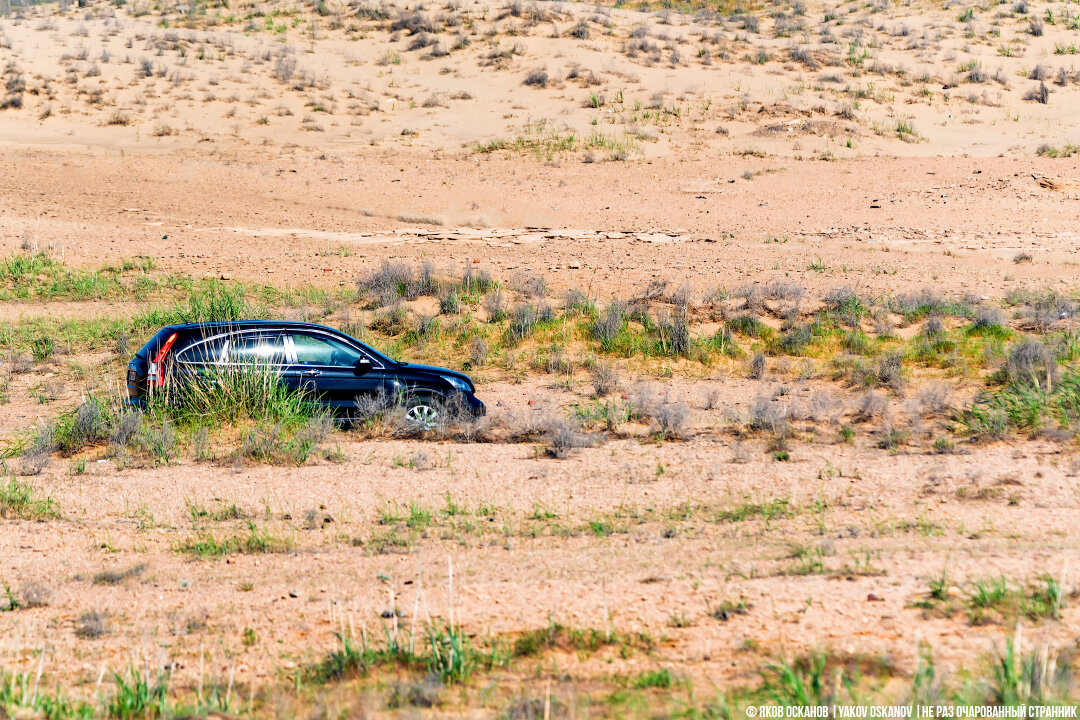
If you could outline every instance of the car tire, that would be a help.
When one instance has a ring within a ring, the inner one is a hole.
[[[420,396],[412,396],[405,401],[405,418],[413,426],[421,430],[430,430],[436,428],[442,416],[436,404],[430,397]]]

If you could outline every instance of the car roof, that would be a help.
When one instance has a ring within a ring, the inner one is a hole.
[[[206,331],[220,330],[224,331],[266,328],[275,329],[322,330],[361,345],[368,351],[389,363],[402,364],[381,351],[334,328],[314,323],[295,321],[258,320],[238,320],[234,321],[222,321],[187,323],[168,326],[159,331],[155,338],[162,338],[166,332],[201,331],[202,338],[196,337],[191,344],[209,336]],[[154,342],[153,338],[147,345],[148,347]]]
[[[169,326],[174,330],[228,329],[271,328],[302,329],[318,329],[340,334],[339,330],[318,324],[294,321],[258,320],[237,320],[233,321],[221,321],[186,323]]]

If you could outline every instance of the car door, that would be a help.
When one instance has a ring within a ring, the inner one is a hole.
[[[378,359],[326,333],[299,330],[290,332],[289,341],[291,363],[287,369],[287,374],[302,378],[303,385],[313,390],[319,402],[333,409],[347,411],[355,408],[357,396],[378,394],[383,387],[385,379],[384,368]],[[362,375],[356,375],[356,363],[362,359],[372,363],[371,369]]]
[[[284,373],[288,366],[288,358],[285,332],[271,330],[250,330],[235,332],[229,335],[219,365],[229,369],[238,369],[257,368],[272,372]]]

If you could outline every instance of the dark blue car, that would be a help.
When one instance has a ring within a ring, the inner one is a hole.
[[[483,415],[486,407],[475,395],[475,387],[468,375],[449,369],[395,361],[354,338],[332,328],[309,323],[264,321],[238,321],[171,325],[158,331],[128,365],[127,384],[129,403],[140,405],[154,388],[221,371],[256,367],[276,372],[288,386],[309,393],[315,402],[345,420],[353,419],[365,398],[393,398],[404,407],[407,418],[423,428],[438,424],[441,408],[453,400],[475,415]]]

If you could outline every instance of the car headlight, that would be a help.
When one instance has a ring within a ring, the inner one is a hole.
[[[461,392],[471,392],[471,388],[467,382],[463,379],[455,376],[450,376],[444,375],[439,377],[441,377],[455,389]]]

